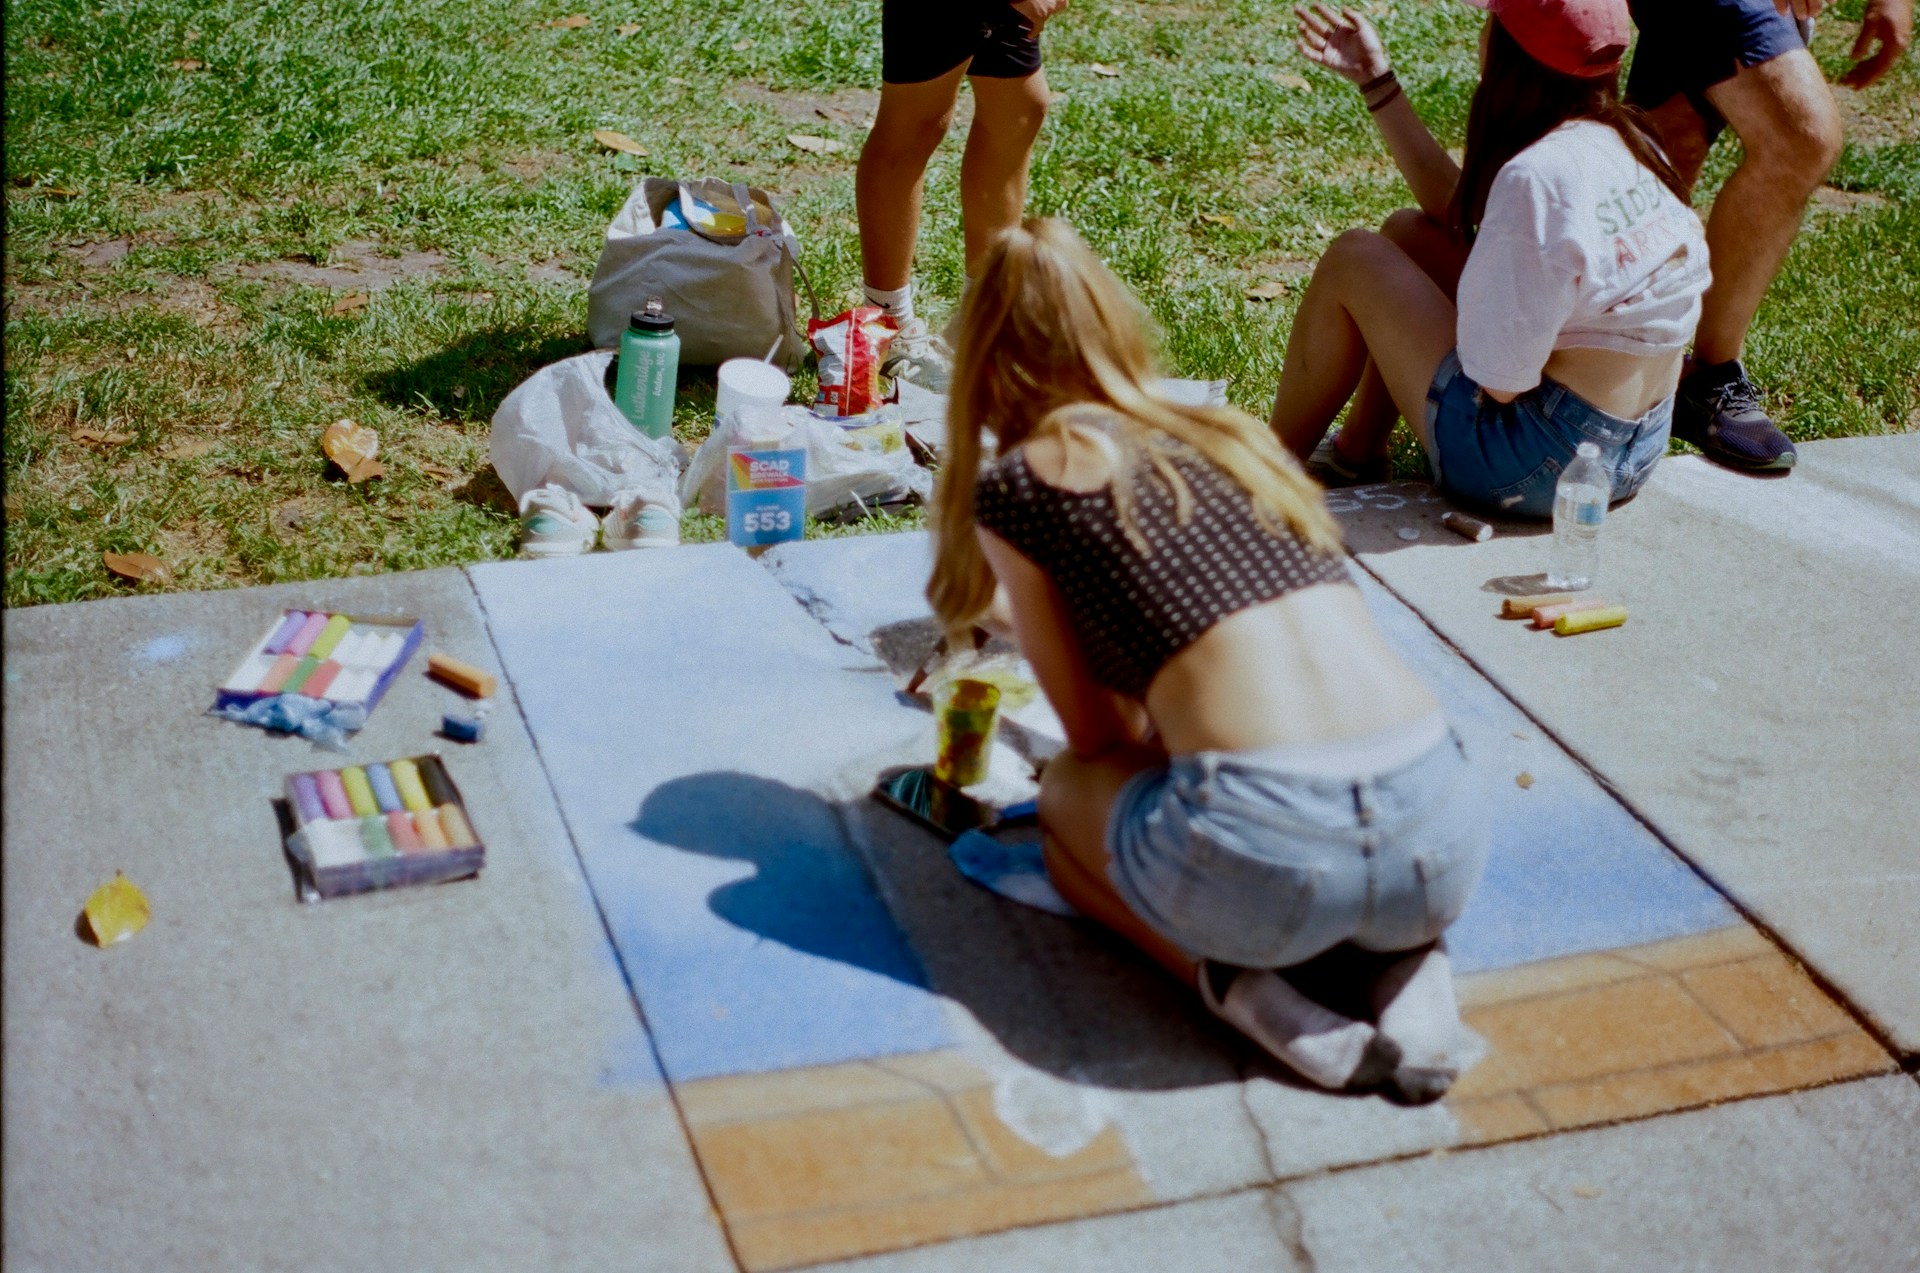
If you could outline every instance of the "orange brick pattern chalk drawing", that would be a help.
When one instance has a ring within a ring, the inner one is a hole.
[[[1029,1143],[997,1117],[989,1075],[951,1051],[807,1069],[701,1080],[676,1086],[699,1156],[740,1259],[748,1270],[773,1270],[935,1242],[1022,1225],[1106,1213],[1153,1201],[1118,1130],[1109,1126],[1076,1151],[1057,1157]]]
[[[1701,935],[1622,950],[1555,960],[1464,978],[1460,990],[1466,1019],[1492,1043],[1493,1052],[1458,1083],[1446,1100],[1471,1142],[1486,1142],[1661,1113],[1731,1099],[1821,1084],[1893,1069],[1892,1059],[1795,964],[1754,929],[1743,924]]]

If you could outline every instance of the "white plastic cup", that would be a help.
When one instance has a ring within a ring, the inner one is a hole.
[[[718,369],[715,420],[723,421],[743,407],[765,407],[777,412],[785,403],[791,391],[790,377],[779,368],[757,359],[747,358],[733,358],[722,363]]]

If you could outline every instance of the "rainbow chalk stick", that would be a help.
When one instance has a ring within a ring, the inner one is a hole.
[[[1557,620],[1564,615],[1609,607],[1611,603],[1598,598],[1588,598],[1537,608],[1533,613],[1533,624],[1536,629],[1544,629],[1553,627]]]
[[[287,678],[282,687],[282,693],[302,693],[307,682],[320,664],[320,660],[311,655],[306,655],[300,659],[293,673]]]
[[[1562,615],[1554,622],[1554,631],[1559,637],[1621,626],[1627,621],[1628,612],[1625,606],[1613,606],[1604,608],[1583,610]]]
[[[325,628],[329,620],[328,616],[322,613],[312,613],[288,642],[283,651],[304,658],[311,646]]]
[[[435,762],[422,766],[420,770],[427,793],[434,806],[444,806],[458,804],[458,798],[449,779],[440,763]]]
[[[351,628],[351,620],[345,615],[332,615],[307,651],[310,655],[322,659],[329,657]]]
[[[259,684],[259,692],[270,694],[279,693],[287,680],[299,665],[299,657],[289,653],[279,654],[269,671]]]
[[[307,825],[302,829],[313,857],[314,867],[321,868],[347,865],[362,862],[367,855],[358,824],[350,820],[324,820]]]
[[[389,836],[399,853],[420,852],[424,846],[416,831],[409,814],[403,810],[396,810],[388,813],[386,819]]]
[[[423,785],[417,764],[410,760],[397,760],[390,763],[389,767],[394,784],[406,809],[417,812],[432,809],[432,803]]]
[[[308,617],[307,612],[291,611],[285,614],[279,625],[275,628],[261,648],[262,653],[276,655],[283,652],[287,644],[305,623]]]
[[[302,688],[302,692],[311,697],[324,697],[342,670],[340,664],[330,658],[319,664]]]
[[[350,766],[338,771],[354,815],[364,817],[380,811],[372,791],[364,769],[358,766]]]
[[[396,849],[387,828],[386,820],[378,814],[370,814],[360,818],[359,824],[360,838],[365,847],[367,856],[383,858],[396,856]]]
[[[327,816],[314,776],[310,774],[297,774],[292,778],[291,783],[296,810],[302,823],[309,823],[322,820]]]
[[[388,813],[402,808],[402,802],[386,764],[375,763],[365,767],[368,781],[381,813]]]
[[[257,692],[261,684],[276,662],[278,657],[274,654],[260,653],[251,656],[244,662],[224,688],[230,691],[244,693]]]
[[[313,775],[326,817],[330,819],[345,819],[353,816],[353,809],[339,771],[322,771]]]
[[[438,815],[434,809],[429,808],[413,812],[414,822],[422,844],[428,849],[447,849],[449,845]]]
[[[478,846],[478,841],[460,808],[454,804],[444,804],[437,811],[450,848],[467,848]]]

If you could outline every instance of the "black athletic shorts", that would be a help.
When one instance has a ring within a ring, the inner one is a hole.
[[[1740,67],[1754,67],[1805,45],[1794,21],[1778,12],[1772,0],[1629,0],[1630,13],[1641,34],[1627,81],[1627,100],[1645,109],[1654,109],[1677,95],[1685,95],[1707,125],[1709,136],[1717,135],[1726,122],[1705,96],[1706,89],[1732,78]]]
[[[882,43],[883,79],[886,83],[915,84],[939,78],[970,60],[969,76],[1004,79],[1024,79],[1041,69],[1040,45],[1024,17],[1005,0],[882,0]]]

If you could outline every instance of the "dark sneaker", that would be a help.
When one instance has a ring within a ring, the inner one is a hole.
[[[1350,460],[1340,454],[1336,445],[1338,431],[1330,431],[1319,443],[1304,464],[1307,473],[1325,488],[1330,489],[1382,483],[1388,480],[1389,462],[1385,455],[1362,461]]]
[[[1757,387],[1750,381],[1739,361],[1699,367],[1682,378],[1674,404],[1672,435],[1697,447],[1709,458],[1729,467],[1755,472],[1783,472],[1792,468],[1798,456],[1792,443],[1765,413]]]

